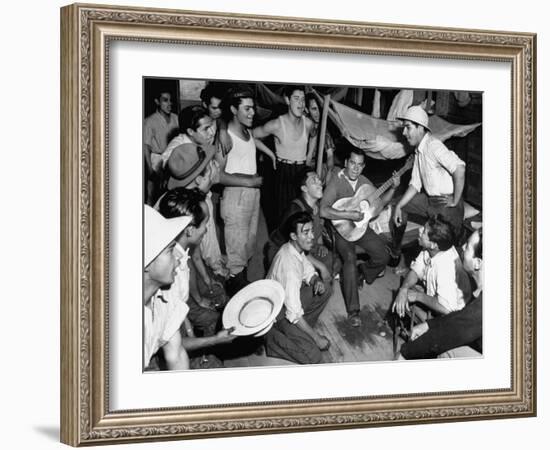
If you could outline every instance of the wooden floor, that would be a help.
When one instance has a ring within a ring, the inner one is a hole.
[[[315,328],[321,334],[326,336],[330,340],[331,345],[328,351],[324,353],[324,363],[333,363],[372,361],[386,361],[394,359],[393,344],[393,335],[387,318],[387,314],[392,302],[392,291],[398,289],[400,280],[391,268],[387,268],[384,277],[378,279],[371,285],[362,285],[359,290],[362,323],[361,327],[354,328],[349,325],[342,294],[337,279],[333,284],[333,293]],[[287,361],[265,356],[265,352],[260,345],[248,354],[241,355],[225,360],[225,367],[244,367],[286,365],[293,364]],[[264,277],[261,250],[267,238],[267,233],[265,223],[262,218],[260,222],[257,251],[249,266],[248,279],[254,281]]]

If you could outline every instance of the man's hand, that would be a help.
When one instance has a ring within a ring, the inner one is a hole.
[[[347,212],[348,218],[347,216],[348,220],[351,220],[357,222],[363,220],[364,217],[364,213],[360,211],[349,211]]]
[[[328,254],[328,249],[323,245],[319,245],[317,248],[314,256],[316,257],[323,258],[327,256]],[[323,278],[324,280],[324,277]]]
[[[394,171],[392,175],[392,188],[396,189],[399,186],[400,182],[400,177],[398,176],[396,171]]]
[[[428,331],[429,327],[427,322],[423,322],[413,327],[411,334],[411,340],[414,340],[426,333]]]
[[[318,279],[314,281],[313,287],[313,291],[314,295],[321,295],[325,293],[326,289],[324,284],[322,280]]]
[[[443,195],[430,198],[432,199],[430,200],[434,201],[437,206],[444,207],[455,207],[457,203],[454,202],[454,200],[453,196],[449,194],[450,195]]]
[[[319,349],[322,351],[328,350],[328,349],[330,346],[330,342],[327,337],[326,337],[322,335],[318,335],[318,338],[316,339],[316,343]]]
[[[277,162],[276,157],[273,153],[273,156],[270,156],[270,157],[272,161],[273,170],[276,170],[277,168]]]
[[[402,214],[401,207],[397,206],[394,208],[393,215],[393,220],[395,225],[397,226],[401,226],[402,222]]]
[[[405,311],[410,311],[408,300],[408,289],[402,288],[399,291],[397,296],[392,306],[392,312],[397,313],[399,317],[403,317],[405,315]]]
[[[232,341],[238,336],[230,334],[235,330],[235,327],[230,327],[232,328],[220,330],[216,335],[216,340],[218,344],[223,344],[232,342]]]

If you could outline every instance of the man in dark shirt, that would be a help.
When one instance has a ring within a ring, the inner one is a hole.
[[[323,233],[324,221],[321,217],[319,203],[323,195],[323,187],[320,179],[314,169],[305,166],[299,174],[297,180],[297,186],[300,194],[290,204],[286,210],[280,222],[281,225],[271,233],[269,240],[266,244],[265,253],[266,268],[270,267],[274,257],[278,250],[287,240],[284,235],[282,229],[288,217],[297,212],[306,212],[312,216],[313,220],[314,243],[312,249],[308,253],[308,258],[321,275],[324,282],[330,283],[333,273],[333,263],[334,261],[332,252],[324,245],[322,237]]]
[[[339,234],[335,232],[335,245],[338,253],[343,262],[343,268],[341,274],[342,291],[351,326],[357,327],[361,326],[360,309],[358,290],[358,282],[356,246],[360,246],[367,254],[369,259],[363,266],[366,282],[371,283],[379,276],[383,274],[390,257],[389,252],[383,240],[368,226],[365,234],[355,242],[350,242]],[[376,189],[368,179],[362,175],[365,164],[365,155],[361,150],[353,148],[345,162],[345,167],[334,175],[325,189],[321,203],[321,217],[328,219],[344,219],[356,222],[360,221],[364,218],[364,214],[358,210],[344,211],[333,208],[334,203],[342,198],[353,197],[359,188],[366,184],[371,185],[373,194]],[[380,198],[373,216],[376,216],[391,199],[399,182],[399,177],[394,177],[392,188]]]

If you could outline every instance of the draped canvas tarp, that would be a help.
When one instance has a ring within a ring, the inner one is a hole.
[[[348,94],[349,87],[324,87],[322,94],[331,96],[329,116],[342,134],[351,144],[365,151],[368,156],[375,159],[398,159],[407,155],[407,143],[402,137],[402,129],[400,121],[379,119],[338,102]],[[429,119],[429,124],[434,136],[443,142],[452,137],[464,137],[482,124],[478,123],[465,125],[453,124],[433,114]],[[256,92],[258,103],[267,108],[284,105],[283,86],[273,89],[259,82],[256,86]],[[323,103],[323,96],[313,88],[321,106]]]
[[[406,156],[407,152],[401,136],[402,128],[399,121],[390,121],[382,119],[378,119],[332,100],[330,101],[331,108],[329,115],[344,137],[353,145],[364,150],[367,155],[375,159],[397,159]],[[443,142],[452,137],[464,137],[482,124],[480,123],[465,125],[459,125],[450,123],[438,116],[434,115],[429,117],[429,125],[433,135]]]

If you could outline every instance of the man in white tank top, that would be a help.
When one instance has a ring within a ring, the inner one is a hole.
[[[249,260],[252,256],[255,246],[260,209],[260,183],[256,186],[226,186],[221,201],[221,216],[225,223],[224,232],[228,262],[227,266],[230,272],[227,289],[231,296],[248,283],[246,269]],[[228,95],[228,105],[231,115],[227,130],[231,141],[231,148],[225,160],[223,171],[228,174],[239,174],[257,178],[256,155],[256,144],[251,132],[255,109],[253,93],[245,87],[236,87]],[[274,158],[273,153],[267,148],[268,157]]]
[[[314,124],[310,119],[304,116],[305,108],[305,92],[303,86],[294,85],[285,87],[284,97],[288,107],[288,112],[254,129],[253,134],[255,138],[262,139],[270,136],[274,137],[277,161],[277,166],[275,174],[275,205],[279,214],[286,210],[292,200],[296,197],[295,180],[296,176],[303,168],[310,150],[310,146],[314,145],[314,139],[309,139],[314,133]],[[258,148],[262,150],[267,147],[262,142],[258,142]]]

